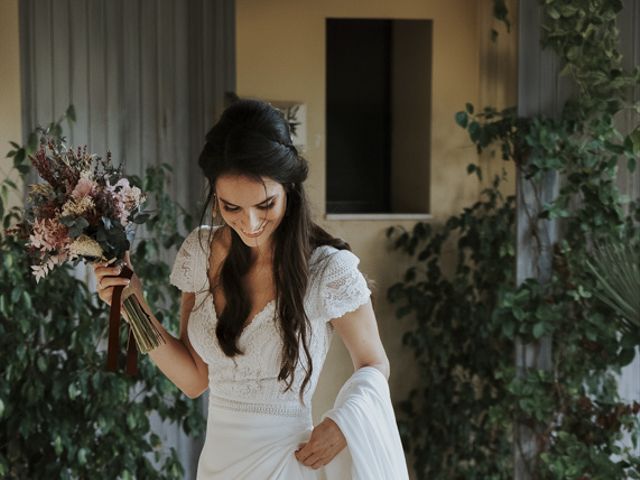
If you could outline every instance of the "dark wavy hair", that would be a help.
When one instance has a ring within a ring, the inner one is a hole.
[[[281,112],[266,102],[250,99],[236,99],[222,114],[219,120],[206,135],[206,143],[197,161],[208,182],[208,193],[200,220],[201,225],[214,200],[216,179],[225,174],[243,175],[261,182],[265,176],[281,184],[287,196],[285,215],[274,233],[273,268],[276,292],[276,309],[282,344],[282,360],[278,380],[286,383],[286,390],[290,390],[295,379],[295,368],[299,360],[301,338],[307,365],[305,377],[300,388],[300,399],[304,404],[303,393],[314,370],[308,346],[311,327],[304,306],[304,298],[308,288],[310,271],[309,258],[314,248],[327,244],[338,249],[350,249],[349,244],[331,235],[312,221],[308,202],[303,185],[308,173],[307,161],[299,154],[291,139],[289,124]],[[223,352],[229,357],[244,353],[239,349],[237,342],[252,308],[241,280],[249,270],[252,262],[251,249],[242,241],[234,230],[230,228],[231,236],[230,248],[221,268],[220,283],[225,300],[225,308],[218,315],[216,337]],[[218,286],[211,284],[210,295]],[[210,243],[214,229],[210,229],[209,238]]]

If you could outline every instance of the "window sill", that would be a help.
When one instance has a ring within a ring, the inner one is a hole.
[[[433,219],[432,214],[418,213],[338,213],[333,213],[331,214],[325,214],[324,218],[327,220],[339,220],[341,221],[346,220],[383,221],[429,221]]]

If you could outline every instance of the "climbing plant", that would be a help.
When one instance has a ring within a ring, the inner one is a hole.
[[[640,238],[640,207],[619,192],[615,180],[619,165],[634,172],[640,152],[640,128],[621,132],[615,118],[630,108],[640,113],[640,105],[632,103],[632,91],[640,86],[640,67],[624,72],[618,46],[617,16],[623,11],[619,0],[543,1],[542,45],[556,53],[563,67],[561,74],[572,81],[574,91],[557,117],[519,117],[515,108],[498,111],[490,106],[477,112],[471,104],[454,116],[458,125],[466,130],[479,152],[495,148],[505,161],[514,161],[519,175],[535,187],[548,173],[557,173],[562,180],[558,194],[546,203],[536,194],[540,214],[526,220],[534,233],[555,224],[561,236],[553,246],[553,263],[548,282],[530,278],[516,286],[514,275],[514,200],[499,198],[499,181],[494,182],[479,204],[450,219],[438,230],[419,223],[411,233],[395,227],[388,232],[393,247],[412,256],[414,263],[403,279],[388,291],[390,301],[398,304],[397,316],[413,314],[417,326],[404,337],[405,344],[414,350],[423,382],[402,405],[401,425],[404,438],[416,460],[414,466],[419,478],[513,478],[513,448],[524,449],[514,432],[517,424],[531,428],[538,453],[524,465],[529,477],[539,479],[617,479],[640,478],[640,460],[634,451],[640,432],[640,405],[619,399],[616,374],[634,358],[635,349],[640,343],[640,332],[627,329],[623,319],[596,294],[601,287],[586,264],[596,243],[608,241],[634,243]],[[531,346],[531,352],[539,355],[543,337],[551,340],[551,369],[530,368],[516,371],[513,358],[516,340]],[[455,244],[455,271],[450,275],[443,274],[442,244]],[[467,170],[481,176],[480,166],[472,163]]]
[[[22,194],[11,180],[5,179],[1,185],[0,215],[4,231],[0,239],[0,477],[7,479],[66,479],[105,478],[183,479],[185,474],[175,449],[163,444],[161,438],[150,429],[149,414],[156,411],[161,419],[178,423],[185,433],[195,435],[201,434],[205,423],[196,403],[188,399],[144,356],[139,357],[139,375],[134,380],[122,372],[106,372],[106,351],[99,346],[106,342],[109,308],[76,276],[70,265],[57,268],[37,284],[31,272],[23,238],[15,234],[16,226],[23,220],[21,206],[5,209],[9,191]],[[161,251],[178,246],[184,238],[179,231],[180,224],[189,232],[192,226],[191,216],[172,200],[165,191],[170,177],[170,166],[147,168],[144,180],[132,175],[128,179],[147,192],[153,215],[146,225],[147,232],[139,232],[132,258],[145,289],[145,296],[159,319],[176,336],[178,326],[179,292],[168,284],[169,267],[160,256]],[[28,156],[38,146],[38,134],[34,132],[25,146],[14,143],[9,155],[24,182],[30,169]],[[73,120],[74,112],[71,107],[63,117],[46,128],[45,133],[61,138],[64,119]],[[127,330],[123,328],[120,342],[124,352]]]

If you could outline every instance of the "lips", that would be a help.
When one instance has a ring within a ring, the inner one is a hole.
[[[258,232],[249,233],[242,231],[242,232],[245,236],[250,238],[254,238],[258,236],[264,231],[264,227],[257,231]]]

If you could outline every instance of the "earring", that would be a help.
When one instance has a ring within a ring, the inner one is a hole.
[[[213,194],[213,198],[214,206],[213,210],[214,212],[214,221],[216,217],[220,219],[222,225],[226,225],[226,222],[224,218],[221,214],[217,200],[216,194]]]

